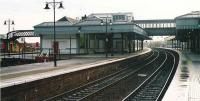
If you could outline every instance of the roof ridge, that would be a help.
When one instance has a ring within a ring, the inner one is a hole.
[[[77,20],[70,17],[65,16],[63,17],[56,21],[56,22],[65,21],[69,22],[73,24],[76,22],[77,22]]]

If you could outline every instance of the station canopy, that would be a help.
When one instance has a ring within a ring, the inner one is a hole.
[[[119,22],[105,21],[99,18],[94,16],[90,17],[86,17],[86,15],[84,18],[80,20],[76,20],[68,17],[64,17],[55,22],[56,30],[56,34],[76,34],[81,33],[79,34],[90,33],[95,33],[102,34],[106,33],[106,26],[107,28],[107,33],[133,33],[143,38],[144,39],[150,39],[148,36],[148,34],[144,29],[132,22]],[[38,34],[39,35],[44,35],[53,34],[53,29],[54,23],[52,22],[44,22],[35,26],[34,27],[34,33]]]
[[[182,19],[195,18],[200,18],[200,11],[191,11],[193,12],[189,13],[176,17],[176,19]]]
[[[186,30],[200,29],[200,11],[193,11],[193,12],[182,15],[175,18],[176,22],[176,29],[184,29],[182,30],[188,29]]]
[[[175,18],[176,22],[176,27],[177,31],[176,38],[182,41],[187,41],[193,34],[194,36],[198,34],[200,30],[200,11],[191,11],[193,12],[189,13],[179,16]]]

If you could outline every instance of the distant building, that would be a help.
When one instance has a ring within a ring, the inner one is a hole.
[[[23,51],[21,50],[23,50],[25,46],[24,43],[21,43],[17,40],[13,41],[11,41],[10,44],[9,51],[12,53],[18,53]]]
[[[130,12],[126,12],[124,13],[93,13],[88,16],[89,17],[93,17],[94,16],[100,19],[106,20],[106,17],[109,21],[110,20],[113,22],[130,22],[134,20],[133,17],[134,19],[133,15],[134,14]]]
[[[177,32],[176,35],[176,39],[177,39],[183,42],[187,42],[186,47],[192,51],[192,52],[199,53],[200,55],[200,11],[192,11],[192,12],[179,16],[175,18],[176,24],[176,28]]]
[[[23,42],[24,38],[20,38],[14,41],[10,41],[9,45],[8,42],[6,38],[6,35],[0,34],[0,44],[1,48],[0,49],[1,49],[1,53],[6,52],[7,54],[8,50],[10,52],[18,53],[21,52],[24,48],[24,40]]]

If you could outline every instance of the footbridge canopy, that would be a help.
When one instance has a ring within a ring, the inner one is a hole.
[[[141,27],[145,29],[145,31],[149,33],[149,36],[162,36],[175,35],[176,33],[176,27],[175,20],[173,19],[161,19],[157,20],[135,20],[134,22]]]

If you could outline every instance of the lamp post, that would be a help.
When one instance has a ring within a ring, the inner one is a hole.
[[[63,8],[62,1],[61,2],[57,2],[54,0],[52,1],[54,2],[46,2],[46,5],[44,9],[50,9],[49,6],[50,3],[53,7],[54,14],[53,19],[54,17],[54,25],[53,30],[54,28],[53,41],[53,46],[54,54],[53,52],[54,56],[53,54],[54,62],[54,67],[58,66],[57,65],[57,63],[56,60],[57,62],[56,55],[58,50],[56,49],[58,44],[56,42],[56,37],[55,33],[56,35],[55,26],[55,9],[57,4],[60,4],[58,8],[61,9],[59,8]]]
[[[8,33],[10,32],[10,26],[13,25],[14,25],[14,20],[11,20],[9,19],[4,21],[4,25],[8,25]],[[10,50],[11,50],[10,46],[10,42],[8,38],[8,34],[7,35],[7,42],[8,42],[6,46],[7,46],[7,50],[9,54],[8,55],[10,58]]]
[[[108,57],[108,41],[109,43],[108,34],[108,29],[107,31],[108,27],[108,20],[107,22],[108,18],[107,20],[108,16],[107,15],[105,24],[106,28],[106,33],[105,44],[106,58]],[[104,23],[102,19],[101,21],[101,25],[104,25]],[[111,19],[109,25],[112,25],[112,22]]]
[[[10,26],[13,25],[14,25],[14,20],[11,20],[9,19],[4,21],[4,25],[8,25],[8,32],[10,32]]]

